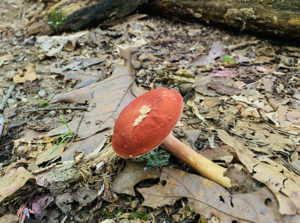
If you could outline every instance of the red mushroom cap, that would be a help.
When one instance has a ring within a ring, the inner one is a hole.
[[[127,158],[133,158],[146,153],[156,148],[171,131],[175,126],[181,115],[183,104],[182,96],[177,92],[173,90],[163,88],[161,89],[156,89],[143,94],[134,100],[123,109],[115,123],[112,141],[112,147],[115,152],[122,157]]]

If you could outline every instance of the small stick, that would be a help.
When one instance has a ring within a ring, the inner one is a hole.
[[[18,123],[13,123],[8,126],[8,129],[16,128],[21,126],[27,124],[27,122],[30,120],[26,120]]]
[[[300,171],[299,170],[295,168],[282,158],[274,151],[271,149],[269,149],[272,153],[273,154],[282,161],[285,166],[290,170],[291,170],[298,175],[300,175]]]
[[[67,145],[66,145],[65,149],[69,148],[74,141],[75,137],[76,139],[77,134],[82,122],[84,117],[84,113],[83,112],[79,122],[76,130],[72,137],[71,142]]]
[[[16,86],[14,82],[13,84],[11,84],[6,95],[5,95],[0,104],[0,112],[3,112],[5,105],[8,99],[10,98],[11,94],[15,87]]]
[[[5,118],[2,116],[0,116],[0,139],[1,137],[5,122]]]
[[[261,41],[257,40],[254,40],[256,41],[249,41],[242,43],[234,45],[232,45],[228,46],[228,49],[232,51],[235,50],[244,48],[248,46],[255,45],[256,45]]]
[[[53,107],[39,108],[26,110],[24,111],[28,113],[33,112],[45,111],[60,110],[69,110],[67,109],[76,110],[87,110],[88,108],[89,107],[84,107],[85,106],[81,107]]]
[[[273,126],[266,121],[262,115],[260,111],[261,110],[257,108],[258,113],[263,121],[270,127],[274,129],[275,130],[279,131],[278,132],[283,134],[286,135],[300,136],[300,134],[296,134],[284,131],[281,130]]]

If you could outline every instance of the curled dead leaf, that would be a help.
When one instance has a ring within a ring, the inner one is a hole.
[[[239,141],[227,133],[223,130],[217,130],[219,138],[226,144],[234,148],[237,155],[239,159],[246,167],[249,172],[252,173],[253,178],[266,185],[273,193],[277,199],[279,204],[279,212],[284,215],[294,215],[300,212],[300,177],[295,174],[289,170],[279,163],[277,163],[268,158],[262,158],[258,159],[256,154],[252,152],[247,148]]]
[[[19,167],[17,168],[13,168],[8,171],[4,176],[0,178],[0,201],[1,203],[4,199],[13,194],[18,190],[24,186],[28,181],[34,181],[34,176],[28,171],[23,167]]]
[[[35,65],[31,63],[29,63],[20,73],[13,78],[13,81],[16,83],[23,83],[27,81],[29,81],[31,82],[37,79],[37,75],[35,71]]]

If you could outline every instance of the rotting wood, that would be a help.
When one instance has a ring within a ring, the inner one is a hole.
[[[215,24],[236,29],[240,31],[246,31],[258,34],[262,34],[270,36],[285,37],[295,40],[300,40],[300,0],[294,0],[283,1],[279,0],[267,0],[263,1],[257,0],[232,0],[228,1],[218,0],[154,0],[149,3],[149,8],[153,14],[154,13],[178,20],[203,22],[207,24]]]
[[[119,0],[115,1],[105,0],[63,0],[53,5],[50,0],[42,11],[46,11],[46,12],[35,14],[35,17],[27,25],[27,35],[34,35],[38,34],[40,35],[44,34],[48,35],[64,31],[77,31],[80,29],[89,27],[100,23],[106,21],[112,21],[126,16],[132,12],[140,5],[146,2],[146,0]],[[49,25],[49,23],[54,14],[57,15],[56,20],[58,21],[53,21],[52,25]],[[58,25],[55,25],[55,22],[58,22]]]

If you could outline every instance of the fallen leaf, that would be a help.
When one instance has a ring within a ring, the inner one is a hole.
[[[112,129],[107,129],[93,135],[83,140],[82,140],[75,142],[68,146],[68,149],[64,151],[61,155],[62,162],[63,161],[70,161],[74,159],[74,156],[75,152],[79,152],[85,155],[92,153],[101,143],[102,141],[107,139],[107,136],[112,134]]]
[[[72,132],[75,132],[79,126],[77,133],[79,139],[84,139],[93,135],[96,133],[104,130],[113,128],[115,120],[120,111],[134,98],[129,89],[132,83],[133,78],[127,66],[122,66],[120,67],[116,67],[112,76],[102,81],[83,88],[77,89],[67,93],[58,95],[53,98],[52,102],[84,103],[89,102],[90,106],[87,112],[84,113],[84,117],[81,122],[81,117],[76,117],[70,122],[68,124]],[[54,129],[47,133],[48,136],[58,135],[68,133],[68,130],[64,124],[61,127]]]
[[[246,167],[249,172],[252,173],[253,178],[266,185],[273,193],[277,199],[279,203],[279,213],[287,215],[292,215],[300,213],[300,177],[296,175],[280,164],[273,161],[265,157],[261,162],[255,154],[248,149],[239,141],[232,137],[227,133],[223,130],[217,130],[219,138],[226,144],[234,148],[237,155],[239,159]]]
[[[230,131],[244,139],[253,142],[248,146],[252,145],[251,150],[256,151],[262,153],[268,153],[269,148],[272,148],[273,151],[279,151],[285,153],[288,151],[293,151],[294,146],[290,139],[286,136],[277,132],[266,129],[266,125],[263,123],[254,123],[256,122],[249,123],[249,121],[243,120],[237,120],[234,127]]]
[[[263,88],[264,89],[268,92],[272,92],[273,88],[274,81],[276,80],[276,77],[270,75],[266,75],[268,76],[265,76],[262,78]]]
[[[221,146],[216,147],[212,149],[213,148],[205,148],[200,150],[199,153],[207,158],[211,160],[223,160],[227,163],[231,163],[229,162],[233,160],[233,154],[232,156],[233,150],[230,146],[225,145],[221,145]]]
[[[210,82],[208,83],[208,87],[213,89],[220,94],[225,95],[236,95],[241,93],[241,89],[235,87],[231,84],[230,83],[230,79],[224,78],[212,78]]]
[[[0,178],[0,202],[1,202],[7,197],[8,197],[24,186],[28,181],[34,181],[34,175],[33,175],[23,167],[19,167],[17,168],[13,168],[8,171],[4,176]]]
[[[296,124],[300,124],[300,111],[292,110],[293,111],[288,111],[286,115],[287,120],[291,122]],[[298,127],[299,128],[300,130],[300,127]]]
[[[236,70],[228,69],[224,69],[226,70],[215,70],[208,75],[208,76],[217,77],[231,77],[231,78],[236,76],[237,75],[236,72],[237,74]]]
[[[246,193],[253,192],[259,189],[262,186],[259,186],[260,183],[255,180],[251,175],[245,168],[242,164],[238,164],[236,163],[230,165],[224,174],[225,177],[226,175],[229,179],[230,178],[232,184],[237,186],[234,186],[236,187],[232,189],[235,191],[237,191],[240,193]],[[232,149],[232,147],[228,146],[229,147]]]
[[[0,218],[0,223],[17,223],[19,219],[20,218],[16,215],[8,214],[6,215],[5,215],[1,217]]]
[[[213,90],[208,87],[208,85],[211,81],[213,77],[208,76],[204,76],[198,75],[195,79],[195,88],[196,92],[200,93],[206,96],[216,96],[220,95],[216,93],[217,92]]]
[[[5,64],[7,64],[11,63],[11,62],[14,58],[12,54],[5,54],[7,55],[0,56],[0,61],[2,61],[2,63],[0,66],[1,67],[1,65]]]
[[[164,168],[161,175],[159,184],[148,188],[138,188],[138,190],[143,196],[145,200],[142,205],[156,208],[165,205],[172,205],[179,199],[184,197],[188,199],[188,204],[192,210],[200,214],[209,219],[213,218],[220,222],[235,222],[244,223],[242,222],[271,223],[275,222],[282,223],[296,223],[300,216],[281,216],[276,213],[277,202],[271,192],[265,187],[253,193],[232,195],[219,185],[202,177],[179,170],[174,169]],[[266,205],[267,200],[271,203],[272,207]]]
[[[197,139],[201,133],[201,130],[199,129],[187,129],[185,130],[184,131],[184,132],[189,142],[193,147]]]
[[[57,145],[54,145],[50,144],[49,147],[51,148],[48,148],[40,153],[35,155],[34,159],[35,161],[35,165],[39,166],[41,164],[47,162],[51,162],[49,161],[54,160],[58,158],[63,153],[65,146],[69,143],[66,141],[63,143],[62,143],[60,147],[57,147]]]
[[[54,200],[55,199],[51,196],[47,195],[45,195],[41,196],[35,197],[34,201],[32,203],[32,208],[31,208],[34,212],[35,218],[39,220],[40,219],[45,216],[48,212],[46,209],[49,205],[51,205]]]
[[[29,81],[31,82],[37,79],[37,75],[35,71],[35,65],[30,63],[20,72],[20,73],[13,78],[13,81],[16,83],[26,83],[24,82]]]
[[[278,109],[277,110],[278,117],[278,121],[281,127],[282,126],[290,126],[290,123],[286,121],[286,116],[288,111],[288,107],[287,106],[279,105]],[[289,123],[288,125],[285,123]]]
[[[190,62],[189,65],[192,66],[204,66],[214,62],[216,58],[222,57],[224,53],[222,49],[221,42],[219,41],[217,41],[212,44],[212,45],[208,55],[202,56],[202,55],[197,57]]]
[[[64,80],[76,80],[80,82],[73,88],[80,88],[88,86],[100,80],[104,79],[103,72],[99,72],[93,71],[95,72],[89,72],[80,70],[78,71],[71,71],[64,74]]]
[[[79,39],[80,38],[88,34],[88,31],[81,31],[83,32],[79,32],[65,36],[38,36],[36,42],[36,46],[40,47],[46,54],[46,55],[50,57],[54,56],[60,52],[69,41],[70,41],[74,44],[76,44]]]
[[[135,196],[134,187],[137,183],[143,180],[153,178],[159,178],[159,172],[157,169],[145,170],[146,165],[143,163],[139,162],[127,161],[125,169],[121,172],[113,182],[112,185],[112,190],[117,193],[129,194],[130,195]]]

